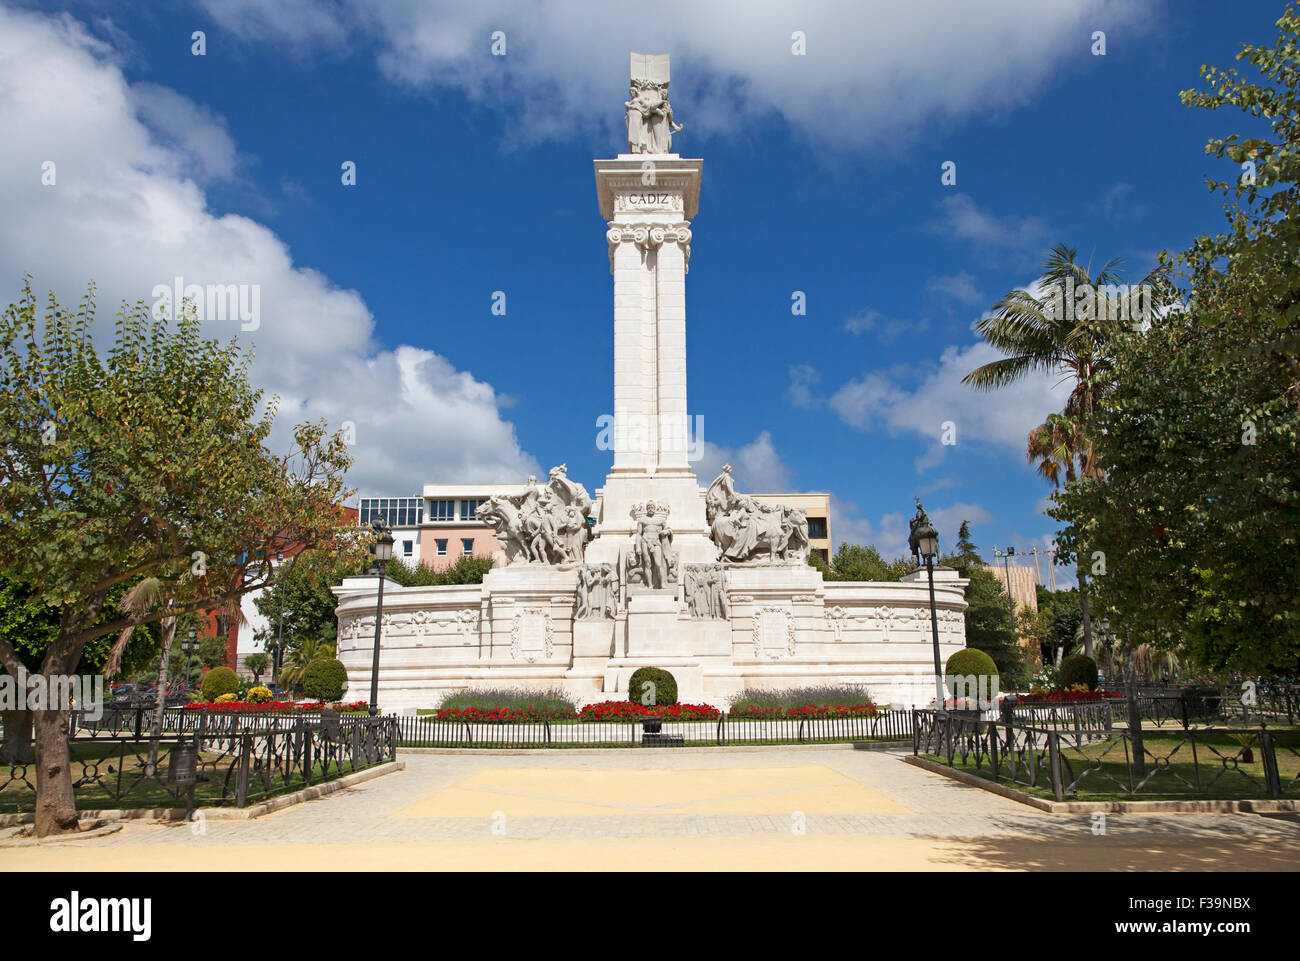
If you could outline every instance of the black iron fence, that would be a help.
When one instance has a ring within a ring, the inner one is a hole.
[[[912,711],[892,710],[865,716],[826,718],[787,718],[761,719],[726,715],[704,720],[676,720],[647,718],[613,721],[539,721],[474,722],[417,715],[396,717],[400,747],[471,748],[624,747],[790,744],[884,741],[906,741],[912,737]]]
[[[119,732],[110,728],[80,728],[68,740],[75,794],[79,809],[194,807],[198,805],[233,805],[240,808],[284,792],[321,783],[396,758],[398,741],[395,717],[343,717],[327,714],[273,720],[277,723],[256,727],[210,716],[191,732],[156,735]],[[0,812],[31,811],[35,797],[35,763],[0,764]]]
[[[934,758],[947,765],[1003,783],[1039,790],[1058,800],[1081,798],[1184,798],[1207,799],[1300,797],[1300,732],[1278,731],[1263,725],[1255,729],[1209,727],[1146,732],[1117,727],[1103,731],[986,721],[949,712],[915,711],[913,753]]]
[[[1158,728],[1183,728],[1222,726],[1295,725],[1300,718],[1300,708],[1291,689],[1260,691],[1256,696],[1191,689],[1184,689],[1172,694],[1139,695],[1135,700],[1137,717],[1143,725]],[[1003,700],[1000,711],[1002,722],[1080,731],[1093,730],[1109,730],[1114,726],[1131,726],[1132,718],[1128,698],[1108,698],[1104,700],[1078,703],[1053,703],[1010,697]]]

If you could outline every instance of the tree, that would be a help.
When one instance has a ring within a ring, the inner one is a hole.
[[[1199,236],[1180,256],[1183,307],[1118,340],[1111,388],[1097,417],[1099,474],[1059,492],[1051,515],[1066,523],[1063,548],[1078,554],[1081,544],[1104,551],[1109,573],[1098,581],[1100,596],[1122,624],[1131,649],[1150,643],[1158,651],[1180,650],[1198,667],[1265,675],[1295,673],[1300,664],[1300,441],[1300,179],[1300,20],[1289,8],[1277,22],[1279,34],[1272,46],[1245,45],[1237,56],[1259,75],[1251,80],[1235,69],[1201,68],[1208,89],[1183,91],[1183,103],[1208,110],[1237,106],[1265,136],[1212,139],[1205,152],[1232,162],[1233,180],[1208,184],[1225,196],[1226,232]]]
[[[846,542],[842,542],[834,557],[830,571],[823,574],[831,580],[838,581],[897,581],[905,574],[914,569],[915,565],[909,557],[899,557],[887,562],[874,545],[852,545]]]
[[[1036,372],[1063,375],[1073,383],[1062,413],[1030,434],[1029,458],[1039,463],[1039,473],[1058,483],[1057,465],[1063,465],[1069,478],[1079,475],[1091,476],[1096,472],[1094,442],[1087,425],[1098,407],[1110,368],[1109,345],[1126,319],[1131,321],[1165,300],[1168,288],[1162,272],[1153,272],[1142,284],[1151,292],[1148,305],[1141,304],[1141,287],[1132,290],[1120,284],[1119,259],[1108,260],[1094,277],[1090,267],[1076,263],[1077,251],[1061,243],[1051,248],[1039,280],[1040,293],[1018,288],[1003,296],[990,313],[975,329],[1005,356],[971,371],[962,381],[984,391],[1004,387]],[[1085,649],[1091,657],[1092,637],[1086,598],[1087,581],[1081,566],[1075,565],[1083,606]]]
[[[313,661],[324,658],[333,658],[336,653],[335,645],[327,640],[304,636],[298,636],[287,650],[287,656],[281,670],[280,680],[282,684],[291,689],[300,689],[306,669]]]
[[[966,589],[965,634],[967,647],[985,651],[996,665],[1003,684],[1012,688],[1022,686],[1027,680],[1028,674],[1023,651],[1017,641],[1006,594],[997,576],[985,569],[986,563],[973,542],[969,522],[963,521],[959,530],[955,553],[944,556],[942,563],[957,570],[958,574],[969,581]]]
[[[270,657],[266,653],[257,652],[245,656],[244,661],[245,666],[253,676],[254,682],[260,684],[261,677],[270,667]]]
[[[276,409],[248,381],[249,359],[235,346],[204,339],[192,308],[175,321],[152,317],[143,303],[119,312],[112,348],[101,358],[94,343],[95,304],[93,286],[75,314],[63,309],[51,294],[42,318],[28,282],[0,319],[0,466],[0,568],[36,590],[42,603],[59,611],[58,633],[42,654],[39,672],[49,678],[74,673],[91,641],[116,635],[107,663],[115,667],[135,627],[223,605],[266,584],[272,569],[267,559],[289,542],[308,552],[350,535],[336,526],[349,458],[342,435],[328,436],[323,423],[297,426],[294,451],[279,457],[265,447]],[[66,735],[68,718],[66,707],[35,712],[36,778],[35,833],[40,836],[77,829],[77,818]],[[109,607],[115,590],[154,576],[170,603],[125,612]],[[0,636],[0,661],[11,674],[22,668],[16,647]]]

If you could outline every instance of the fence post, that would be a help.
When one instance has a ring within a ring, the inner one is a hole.
[[[912,718],[912,730],[913,750],[914,756],[919,755],[919,723],[918,712],[914,707],[911,712]]]
[[[305,786],[311,786],[311,777],[313,765],[313,733],[309,727],[305,733],[302,765],[304,781]]]
[[[1271,732],[1265,727],[1261,725],[1260,740],[1261,759],[1263,764],[1267,789],[1270,795],[1275,798],[1281,798],[1281,779],[1275,751],[1276,747]]]
[[[987,732],[989,739],[989,750],[992,772],[995,783],[999,781],[1000,766],[999,761],[998,738],[997,726],[996,722],[990,722],[987,728]]]
[[[236,806],[242,808],[246,805],[249,785],[249,775],[251,742],[249,733],[240,735],[241,741],[239,768],[237,775],[236,800]]]
[[[720,714],[716,734],[716,740],[718,745],[722,745],[725,741],[724,734],[724,726],[728,715],[724,713],[725,714]]]
[[[1055,730],[1048,734],[1049,759],[1050,777],[1054,798],[1058,801],[1064,800],[1059,747],[1058,734]]]

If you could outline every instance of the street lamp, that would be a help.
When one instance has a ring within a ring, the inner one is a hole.
[[[386,564],[392,557],[394,540],[388,527],[378,520],[374,522],[375,533],[378,535],[374,549],[375,562],[372,570],[379,576],[372,668],[369,712],[372,717],[378,714],[378,679],[380,656],[383,593]]]
[[[1113,647],[1114,635],[1111,630],[1109,618],[1104,616],[1098,623],[1100,637],[1107,650],[1107,682],[1108,686],[1114,683],[1113,672]]]
[[[919,562],[924,559],[929,589],[936,691],[936,710],[943,710],[946,704],[944,690],[937,623],[937,616],[933,576],[933,563],[938,554],[938,535],[918,499],[917,504],[917,514],[911,523],[911,530],[909,534],[909,546]]]
[[[272,688],[278,687],[282,655],[282,639],[284,596],[284,587],[282,581],[279,585],[280,602],[279,606],[277,636],[272,667]],[[283,553],[276,553],[276,567],[277,573],[281,570],[283,559]]]
[[[191,673],[190,669],[191,663],[191,654],[197,650],[196,629],[192,626],[188,632],[188,637],[182,644],[186,657],[186,663],[183,690],[188,691],[190,687],[190,683]]]

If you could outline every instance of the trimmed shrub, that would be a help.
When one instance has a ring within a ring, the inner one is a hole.
[[[439,705],[439,710],[463,710],[474,709],[487,711],[498,710],[530,710],[556,717],[576,715],[577,707],[572,697],[559,688],[538,689],[524,688],[473,688],[446,695]]]
[[[1095,660],[1083,654],[1072,654],[1063,658],[1059,668],[1058,683],[1061,688],[1069,688],[1074,685],[1084,685],[1088,691],[1096,689],[1098,681],[1098,667]]]
[[[273,698],[273,695],[269,688],[262,686],[253,686],[247,693],[245,698],[248,703],[257,704],[270,702]]]
[[[222,666],[209,671],[202,677],[201,688],[204,702],[216,702],[219,697],[224,694],[237,694],[240,688],[240,679],[233,670],[228,667]]]
[[[236,693],[225,693],[218,696],[213,703],[220,704],[232,703],[238,700],[239,695]]]
[[[303,675],[303,691],[310,698],[322,701],[336,701],[342,697],[347,685],[347,676],[345,666],[336,658],[317,658],[308,664]]]
[[[995,662],[986,652],[975,648],[965,648],[956,652],[950,656],[945,667],[945,684],[950,694],[957,695],[955,678],[972,676],[989,678],[988,685],[984,692],[977,690],[961,692],[963,696],[976,696],[991,692],[994,678],[998,678],[999,674]]]
[[[629,681],[629,701],[649,706],[669,706],[677,703],[678,693],[676,680],[668,671],[653,667],[643,667],[635,670]]]

